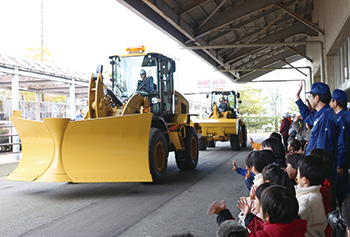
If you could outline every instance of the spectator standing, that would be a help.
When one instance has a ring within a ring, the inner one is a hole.
[[[289,134],[289,129],[291,125],[291,121],[289,119],[290,116],[288,112],[287,112],[283,114],[283,118],[281,122],[280,131],[279,131],[281,134],[283,138],[283,144],[286,152],[287,150]]]
[[[336,167],[337,175],[337,187],[335,195],[338,201],[339,205],[343,202],[345,198],[350,192],[349,175],[348,171],[349,167],[350,143],[350,113],[347,109],[347,94],[343,91],[339,89],[335,89],[332,94],[332,97],[330,105],[334,110],[336,114],[339,125],[338,151],[338,155],[336,160],[337,168]]]
[[[300,120],[299,116],[295,116],[293,121],[292,124],[293,127],[297,133],[300,137],[300,140],[309,140],[311,129],[312,128],[309,124],[305,123],[301,120]]]
[[[84,118],[85,114],[85,109],[81,108],[83,109],[80,109],[80,114],[78,115],[77,116],[75,120],[78,121],[78,120],[82,120]]]
[[[331,96],[329,88],[327,84],[320,82],[313,83],[311,87],[311,91],[306,93],[309,93],[310,104],[314,110],[312,111],[304,104],[300,98],[300,93],[302,89],[303,85],[301,80],[299,91],[298,89],[296,96],[297,99],[296,104],[298,105],[301,115],[306,123],[313,124],[313,127],[310,134],[310,138],[304,155],[309,155],[311,150],[315,148],[322,148],[328,150],[335,157],[337,157],[338,131],[338,124],[335,113],[328,105],[331,99]]]

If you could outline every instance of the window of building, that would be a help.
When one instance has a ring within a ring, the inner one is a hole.
[[[350,37],[348,37],[343,44],[334,57],[334,63],[335,81],[336,85],[335,86],[337,87],[348,80],[349,80],[350,74],[349,65],[350,67],[349,60],[350,56],[349,47]]]

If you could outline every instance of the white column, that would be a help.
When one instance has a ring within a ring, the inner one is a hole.
[[[75,119],[76,115],[75,112],[76,114],[76,105],[75,88],[74,79],[72,79],[72,84],[70,86],[70,117],[71,119]]]
[[[16,74],[12,75],[11,85],[12,103],[12,109],[11,114],[13,114],[13,110],[19,110],[19,81],[18,68],[15,68],[15,73]],[[20,151],[20,146],[18,145],[13,145],[13,152],[17,152]],[[19,143],[19,137],[17,136],[13,136],[12,142],[15,143]],[[15,128],[12,129],[12,134],[16,134],[17,132]],[[20,154],[16,154],[16,159],[19,160],[20,158]]]
[[[12,111],[15,110],[19,110],[19,81],[18,68],[15,68],[15,73],[16,74],[12,75],[11,87],[12,99]]]
[[[40,118],[40,93],[36,92],[35,94],[36,108],[36,120],[38,120],[39,122]]]

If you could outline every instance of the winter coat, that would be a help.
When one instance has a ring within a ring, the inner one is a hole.
[[[288,223],[274,223],[266,222],[260,227],[263,227],[255,232],[248,233],[248,237],[297,237],[301,237],[305,236],[305,233],[307,229],[307,224],[305,220],[299,219],[294,219],[292,222]]]
[[[327,225],[327,221],[325,213],[325,209],[319,207],[323,207],[322,194],[321,196],[320,189],[321,185],[317,185],[308,187],[301,187],[298,185],[295,186],[296,195],[299,205],[299,210],[298,214],[299,214],[301,218],[307,221],[307,228],[306,237],[320,237],[325,236],[325,230]]]
[[[284,136],[288,136],[288,132],[291,124],[290,120],[288,118],[284,118],[281,123],[280,130],[281,135]]]

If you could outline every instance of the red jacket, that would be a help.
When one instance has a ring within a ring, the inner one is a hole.
[[[256,216],[253,216],[255,217],[251,220],[247,226],[247,228],[251,233],[255,233],[260,230],[262,229],[262,225],[264,224],[264,221],[260,218]]]
[[[248,236],[251,237],[282,237],[280,236],[287,237],[304,237],[307,229],[307,221],[305,220],[299,219],[295,219],[291,222],[286,224],[280,223],[274,223],[266,222],[262,225],[262,229],[258,230],[259,231],[249,233]]]
[[[330,182],[329,183],[328,179],[324,179],[326,180],[322,183],[321,189],[320,187],[320,192],[322,196],[324,208],[325,208],[325,212],[326,216],[327,216],[329,212],[333,211],[333,209],[331,205],[332,195],[332,190]],[[326,229],[325,231],[326,237],[331,237],[332,235],[332,230],[329,224],[328,224]]]
[[[288,136],[288,133],[291,123],[289,120],[290,119],[285,118],[281,121],[280,132],[282,136]]]

